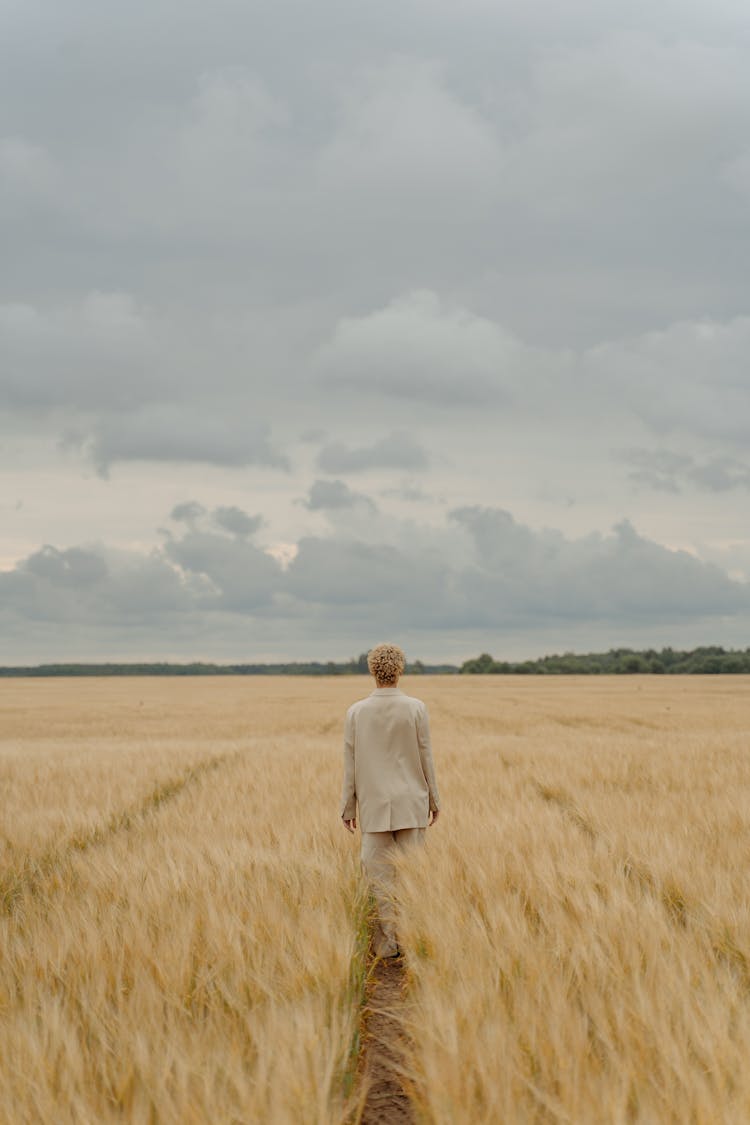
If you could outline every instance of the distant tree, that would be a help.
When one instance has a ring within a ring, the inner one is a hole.
[[[515,667],[515,671],[520,674],[532,674],[536,671],[535,662],[530,660],[517,664]]]
[[[465,662],[461,667],[461,672],[471,674],[487,674],[495,671],[495,662],[493,658],[490,654],[485,652],[478,657]]]

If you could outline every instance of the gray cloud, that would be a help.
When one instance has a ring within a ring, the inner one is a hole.
[[[81,444],[90,451],[92,459],[100,472],[105,476],[115,463],[131,461],[174,462],[202,462],[237,467],[255,464],[285,470],[289,468],[289,459],[274,446],[268,426],[239,416],[231,418],[208,407],[204,413],[197,409],[183,410],[178,407],[156,406],[131,415],[104,417],[97,423],[90,437],[81,437]]]
[[[713,492],[723,492],[738,488],[750,488],[750,467],[729,458],[719,458],[701,465],[695,465],[690,469],[689,477],[691,481]]]
[[[182,522],[192,525],[206,513],[205,507],[201,504],[192,500],[179,503],[173,508],[169,518],[177,522]]]
[[[170,389],[154,345],[151,325],[131,294],[115,292],[91,292],[66,303],[45,307],[17,301],[0,305],[0,394],[6,406],[21,411],[47,411],[57,409],[92,411],[104,408],[126,410],[169,393]]]
[[[723,322],[697,320],[677,323],[632,339],[601,344],[587,351],[583,358],[584,371],[591,382],[601,382],[620,405],[630,410],[656,434],[695,435],[713,442],[724,441],[728,448],[744,448],[750,424],[750,383],[745,375],[750,354],[750,317],[742,316]]]
[[[139,606],[146,557],[117,549],[144,542],[178,496],[201,496],[202,511],[175,517],[179,528],[148,563],[154,586],[174,606],[166,636],[232,636],[242,652],[250,605],[257,645],[314,643],[327,603],[313,601],[317,562],[336,549],[373,578],[361,543],[391,549],[424,583],[377,609],[436,634],[431,600],[442,604],[447,639],[470,627],[479,642],[494,628],[539,631],[558,605],[579,607],[564,628],[606,621],[643,630],[643,604],[657,622],[662,563],[674,580],[664,595],[674,633],[683,586],[695,586],[710,612],[739,590],[667,551],[678,543],[745,575],[747,444],[750,421],[750,283],[743,254],[750,222],[750,54],[743,7],[733,0],[681,5],[677,37],[673,4],[606,5],[597,0],[519,6],[440,0],[384,0],[363,20],[342,21],[340,4],[296,5],[293,38],[279,4],[183,1],[177,36],[172,0],[97,6],[74,0],[54,6],[22,5],[4,20],[0,81],[0,489],[19,503],[4,509],[0,577],[54,615],[56,599],[111,644],[151,644],[148,617],[121,620],[115,604],[127,588]],[[441,497],[452,507],[513,510],[513,525],[476,515],[435,524]],[[316,477],[356,477],[359,495],[384,497],[376,511]],[[299,542],[299,561],[280,573],[268,569],[260,539],[282,559]],[[719,643],[743,617],[739,606],[709,620]],[[350,602],[335,635],[350,637],[369,612]],[[216,513],[244,490],[264,516]],[[614,564],[626,556],[653,585],[653,599]],[[388,516],[387,499],[415,517],[408,527]],[[420,476],[397,496],[392,471]],[[591,539],[585,531],[619,520],[619,530]],[[518,576],[518,556],[529,561],[536,586]],[[239,577],[245,562],[257,582],[257,597]],[[321,510],[335,534],[317,541]],[[477,536],[481,537],[497,562],[483,564]],[[41,543],[58,544],[25,568]],[[623,516],[644,533],[631,542]],[[424,555],[442,557],[427,577]],[[532,529],[557,527],[557,541]],[[24,644],[24,615],[12,635]]]
[[[389,286],[387,297],[413,283],[456,290],[494,282],[519,317],[580,332],[607,321],[597,338],[615,336],[621,316],[648,316],[649,302],[661,321],[673,320],[687,280],[702,294],[728,296],[742,269],[731,261],[701,281],[699,268],[724,234],[694,219],[721,212],[735,235],[743,219],[749,69],[736,9],[681,15],[679,41],[668,35],[674,23],[669,6],[625,11],[588,2],[562,18],[552,2],[537,8],[537,21],[521,21],[509,10],[476,4],[463,22],[424,4],[381,6],[377,26],[343,33],[336,5],[320,3],[315,25],[296,11],[303,29],[298,46],[284,40],[279,13],[266,5],[244,13],[226,0],[209,13],[191,9],[191,33],[169,38],[170,20],[154,21],[136,4],[124,21],[67,5],[64,25],[48,13],[49,44],[67,42],[67,50],[42,49],[31,21],[14,21],[1,91],[14,116],[5,122],[6,157],[17,186],[5,204],[26,237],[32,216],[75,232],[79,245],[94,256],[97,242],[139,238],[138,255],[123,256],[122,273],[137,278],[140,265],[162,261],[179,288],[205,289],[199,270],[179,271],[180,258],[214,270],[217,283],[246,266],[249,245],[262,261],[253,291],[271,268],[277,286],[298,292],[314,280],[339,291]],[[624,269],[640,268],[646,285],[618,309],[599,279],[614,257]],[[523,313],[535,278],[557,297]],[[45,82],[30,83],[31,61],[42,50]],[[481,47],[498,43],[503,65]],[[574,283],[562,286],[572,263],[580,269]],[[131,82],[135,55],[140,61],[138,85]],[[689,248],[679,234],[693,221]],[[303,62],[311,56],[320,62],[312,72]],[[665,270],[679,289],[664,284]]]
[[[307,499],[302,503],[310,510],[321,510],[350,508],[362,505],[374,511],[376,506],[371,498],[364,494],[351,490],[347,484],[339,479],[331,480],[315,480],[311,486]]]
[[[124,641],[131,624],[147,625],[153,644],[161,627],[176,614],[188,612],[199,594],[197,586],[184,581],[176,569],[158,552],[147,554],[112,552],[100,547],[59,549],[47,544],[9,571],[0,572],[0,594],[1,614],[12,635],[14,622],[35,632],[46,623],[64,623],[74,634],[79,631],[89,636],[93,649],[98,650],[98,634],[113,625],[124,633]],[[13,660],[13,649],[4,653],[4,659],[9,662]],[[45,659],[41,653],[36,659]]]
[[[263,520],[260,515],[250,516],[242,509],[236,506],[223,506],[215,509],[212,514],[214,523],[220,528],[241,537],[252,535],[261,527]]]
[[[251,516],[245,511],[237,506],[219,506],[209,512],[204,505],[194,500],[178,503],[172,510],[169,518],[176,522],[186,524],[192,531],[197,525],[204,524],[216,527],[231,534],[244,537],[254,534],[263,525],[263,518],[259,515]]]
[[[382,496],[401,500],[414,503],[430,503],[437,498],[410,482],[406,482],[397,487],[384,489],[380,492]]]
[[[64,301],[31,304],[18,301],[0,304],[0,398],[23,429],[45,419],[57,429],[64,449],[79,448],[103,473],[116,461],[138,460],[208,463],[232,466],[263,464],[287,470],[289,460],[276,447],[262,412],[267,404],[247,377],[245,366],[249,361],[273,371],[274,363],[261,343],[262,332],[245,316],[214,328],[205,323],[198,333],[189,313],[148,309],[130,293],[92,291]],[[247,340],[253,331],[253,348]]]
[[[101,557],[93,551],[76,547],[61,551],[51,546],[44,546],[27,559],[22,568],[23,572],[51,585],[74,589],[83,588],[101,581],[108,573],[107,565]]]
[[[478,568],[471,578],[477,606],[484,604],[487,615],[544,617],[641,620],[655,615],[664,622],[680,617],[728,614],[750,610],[750,592],[747,584],[733,582],[718,566],[703,562],[684,551],[668,549],[639,535],[628,520],[618,523],[609,537],[595,533],[573,541],[556,530],[533,531],[516,522],[509,512],[473,506],[455,509],[450,516],[468,531],[476,544]]]
[[[182,570],[207,582],[211,591],[200,599],[200,605],[207,609],[216,609],[244,613],[261,610],[270,605],[274,592],[280,587],[281,569],[278,563],[261,549],[248,542],[245,538],[224,536],[191,529],[179,540],[169,539],[163,548],[167,560],[179,566]]]
[[[397,546],[383,544],[379,545],[330,536],[326,538],[312,537],[303,539],[299,544],[299,552],[289,567],[288,582],[290,591],[299,601],[313,605],[336,607],[353,606],[366,614],[373,605],[379,605],[390,598],[394,583],[410,585],[410,573],[404,553]]]
[[[730,457],[715,457],[700,461],[690,455],[667,450],[634,449],[625,451],[622,456],[626,463],[634,466],[628,475],[631,480],[660,491],[676,493],[686,490],[698,488],[717,493],[750,488],[750,467],[737,459]]]
[[[675,493],[680,492],[679,477],[692,467],[693,459],[688,455],[679,454],[668,450],[635,449],[623,453],[623,460],[634,467],[629,472],[627,477],[635,483],[645,485],[660,491]]]
[[[172,634],[178,639],[186,621],[221,635],[221,621],[295,622],[301,635],[320,638],[320,623],[326,621],[326,638],[341,625],[346,631],[355,623],[365,634],[382,629],[427,632],[447,638],[470,631],[538,629],[556,623],[574,632],[603,623],[640,623],[644,627],[717,621],[730,614],[747,621],[750,614],[750,585],[730,579],[720,568],[681,551],[668,550],[638,533],[624,520],[608,534],[593,533],[574,540],[553,529],[534,531],[503,510],[469,506],[453,510],[449,524],[428,534],[414,524],[392,522],[389,540],[371,541],[341,531],[301,538],[296,555],[286,570],[261,547],[240,536],[187,527],[180,538],[169,537],[162,548],[147,555],[133,552],[114,554],[98,547],[59,549],[47,546],[0,575],[0,603],[5,624],[25,625],[31,634],[44,622],[66,621],[72,629],[98,624],[126,629],[130,621],[151,625],[150,646],[159,646]],[[465,540],[463,555],[454,548],[457,535]]]
[[[321,427],[313,427],[303,431],[299,436],[299,439],[302,443],[319,444],[326,440],[326,431]]]
[[[406,469],[422,469],[427,467],[428,461],[427,454],[410,434],[394,432],[368,446],[351,447],[339,442],[327,444],[318,454],[318,466],[323,470],[331,473],[352,472],[361,472],[366,470],[387,468]]]

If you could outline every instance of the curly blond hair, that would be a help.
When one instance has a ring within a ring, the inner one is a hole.
[[[399,646],[382,642],[368,652],[368,667],[370,672],[375,678],[377,683],[383,685],[391,685],[395,683],[404,671],[405,663],[405,655]]]

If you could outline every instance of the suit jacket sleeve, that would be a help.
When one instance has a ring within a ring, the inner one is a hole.
[[[437,811],[440,807],[440,802],[434,767],[431,744],[428,713],[426,706],[422,705],[419,712],[417,723],[417,733],[420,756],[423,772],[428,785],[429,797],[429,807],[431,811]]]
[[[349,711],[346,716],[344,734],[344,774],[341,803],[341,815],[343,819],[353,819],[356,813],[355,771],[354,766],[354,724],[352,715]]]

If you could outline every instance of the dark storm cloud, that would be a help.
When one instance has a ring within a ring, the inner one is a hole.
[[[347,484],[339,479],[333,480],[317,480],[311,485],[307,499],[302,502],[311,511],[350,508],[363,505],[371,510],[375,510],[375,505],[372,499],[366,495],[351,490]]]
[[[425,469],[428,464],[428,455],[415,439],[408,434],[395,432],[367,446],[354,447],[338,442],[328,444],[320,450],[317,461],[319,468],[329,473],[361,472],[374,469],[392,468],[399,469]]]

